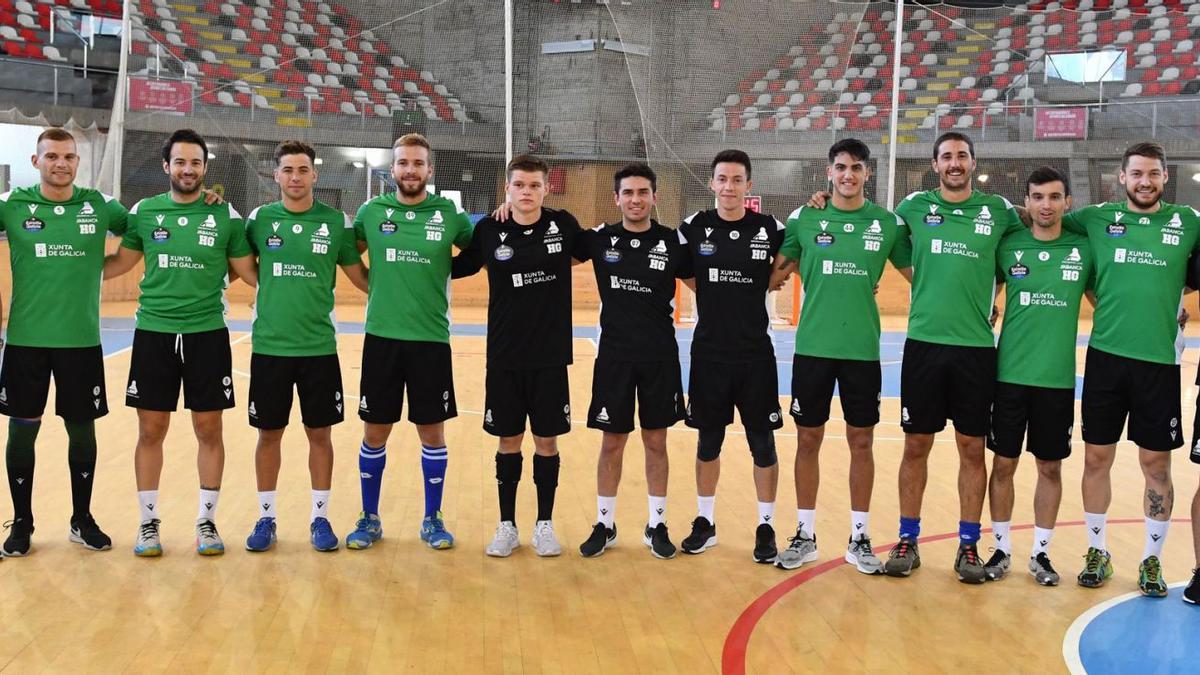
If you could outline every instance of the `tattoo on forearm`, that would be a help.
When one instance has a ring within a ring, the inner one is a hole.
[[[1166,495],[1161,495],[1151,488],[1147,488],[1146,493],[1146,498],[1149,504],[1147,510],[1147,514],[1151,517],[1163,515],[1169,515],[1173,502],[1173,485],[1168,491]]]

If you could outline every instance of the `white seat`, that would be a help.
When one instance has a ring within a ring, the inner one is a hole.
[[[330,59],[327,53],[323,48],[317,48],[311,51],[311,58],[315,60],[325,61],[329,61]]]
[[[1157,64],[1156,55],[1148,55],[1142,56],[1138,63],[1137,68],[1154,68]]]
[[[262,46],[262,54],[276,58],[280,56],[279,52],[274,44],[267,43]]]
[[[805,94],[801,92],[796,92],[791,95],[787,101],[787,105],[793,107],[798,106],[803,104],[805,100]]]
[[[330,38],[328,42],[328,48],[339,51],[344,51],[345,49],[344,43],[340,39],[336,38]]]
[[[390,106],[383,104],[375,104],[373,108],[374,112],[377,117],[392,117],[392,110]]]
[[[1118,33],[1114,40],[1114,44],[1127,44],[1133,40],[1133,32],[1126,30]]]
[[[932,115],[928,115],[922,119],[919,128],[924,129],[930,129],[935,127],[936,123],[936,117]]]
[[[753,117],[746,120],[743,129],[747,131],[754,131],[759,130],[761,124],[760,119],[756,117]]]
[[[959,117],[954,125],[955,128],[970,128],[974,123],[974,116],[967,114]]]
[[[997,39],[993,47],[995,51],[1004,50],[1010,49],[1011,41],[1007,38]]]
[[[217,98],[220,105],[231,107],[240,107],[236,100],[234,98],[232,93],[227,90],[222,90],[217,93]]]
[[[1093,46],[1097,44],[1097,33],[1089,33],[1081,35],[1079,42],[1079,46]]]
[[[280,36],[280,40],[283,44],[287,46],[294,47],[298,46],[299,44],[294,34],[285,32]]]
[[[7,25],[0,26],[0,38],[8,40],[23,41],[23,39],[14,27]]]
[[[1153,54],[1155,48],[1153,43],[1140,43],[1135,50],[1134,55],[1136,57],[1140,57],[1149,54]]]
[[[764,79],[769,81],[778,79],[780,76],[780,70],[776,68],[771,68],[766,72]]]
[[[838,56],[834,55],[830,55],[824,60],[823,65],[826,68],[834,68],[838,66],[840,60]]]
[[[1160,81],[1171,81],[1179,79],[1180,70],[1176,67],[1169,67],[1164,70],[1160,76]]]
[[[265,20],[256,16],[255,18],[251,20],[251,25],[252,29],[262,32],[266,32],[268,30],[268,26]]]
[[[934,112],[938,116],[945,116],[949,114],[952,106],[948,103],[940,103],[935,106]]]
[[[758,93],[766,91],[768,86],[767,82],[764,80],[758,80],[752,85],[751,90],[752,93]]]
[[[937,30],[933,30],[926,34],[926,41],[929,43],[935,43],[941,40],[941,32]]]
[[[1172,53],[1186,53],[1194,51],[1194,42],[1190,39],[1184,39],[1178,43]]]
[[[1171,39],[1171,30],[1163,28],[1158,30],[1153,34],[1152,39],[1153,42],[1158,43],[1169,42]]]
[[[405,60],[398,56],[394,55],[390,57],[390,61],[393,67],[400,68],[406,68]]]
[[[798,56],[793,59],[791,64],[791,68],[796,69],[802,68],[807,65],[807,58],[803,56]]]
[[[764,93],[759,95],[755,102],[755,105],[761,107],[766,106],[770,104],[772,97],[770,93]]]
[[[166,33],[167,42],[171,44],[172,46],[183,47],[187,46],[181,37],[181,36],[175,33]]]
[[[811,127],[811,118],[806,116],[801,118],[797,119],[794,124],[793,129],[799,131],[808,131]]]
[[[862,74],[863,79],[871,79],[877,77],[877,71],[876,67],[872,66],[863,67]]]
[[[329,62],[327,65],[328,72],[339,76],[345,74],[341,65],[337,62]]]
[[[307,23],[301,23],[299,26],[299,31],[302,35],[313,36],[317,35],[317,31],[315,29],[311,24]]]
[[[323,86],[324,81],[321,75],[317,73],[308,73],[306,79],[310,85],[318,87]]]
[[[784,92],[793,92],[799,90],[799,81],[794,79],[790,79],[786,81],[782,90]]]
[[[795,45],[790,47],[787,55],[790,57],[795,57],[799,56],[804,53],[804,47],[800,45]]]
[[[916,79],[912,78],[905,78],[901,84],[901,89],[905,91],[914,91],[917,87],[917,83]]]
[[[865,54],[866,52],[867,45],[862,43],[855,43],[851,48],[850,54],[855,55]]]
[[[326,74],[324,77],[324,85],[327,87],[341,87],[343,86],[337,76],[330,74]]]
[[[264,55],[259,58],[259,68],[262,70],[272,70],[277,68],[277,64],[273,57]]]
[[[65,62],[69,60],[62,56],[58,49],[52,45],[46,45],[42,47],[42,54],[46,59],[57,62]]]
[[[971,76],[967,76],[962,78],[959,85],[959,89],[971,89],[975,87],[976,80],[977,79]]]
[[[995,101],[998,97],[999,93],[997,89],[993,88],[986,88],[982,93],[979,100],[986,102]]]
[[[354,52],[345,52],[345,58],[347,63],[356,65],[361,63],[359,56]]]
[[[844,129],[847,125],[847,121],[845,118],[838,116],[840,117],[834,117],[831,125],[834,130],[840,130]]]
[[[758,112],[758,108],[755,106],[747,106],[742,112],[740,116],[743,120],[752,118],[757,116]]]
[[[1120,97],[1133,97],[1140,96],[1142,92],[1142,85],[1136,82],[1127,85],[1124,91],[1120,95]]]
[[[791,107],[784,105],[777,108],[773,116],[778,119],[791,116]]]
[[[930,66],[937,65],[938,61],[937,54],[933,53],[926,53],[922,58],[921,65]]]
[[[249,42],[250,40],[246,32],[242,29],[238,28],[231,29],[230,38],[231,41],[244,42]]]
[[[304,87],[303,91],[306,98],[315,99],[324,99],[317,87],[309,85]]]
[[[818,81],[815,88],[815,91],[820,92],[828,92],[833,90],[832,81],[828,79],[823,79]]]
[[[1018,92],[1015,98],[1022,101],[1029,101],[1034,99],[1035,94],[1033,89],[1029,87],[1022,87]]]
[[[232,4],[225,3],[220,6],[220,12],[222,15],[234,17],[238,16],[237,10]]]
[[[875,43],[871,43],[867,48],[867,55],[874,55],[881,54],[883,49],[882,45],[877,42]]]
[[[848,80],[844,78],[840,78],[834,82],[833,87],[834,91],[842,92],[846,90],[849,86]]]
[[[869,118],[877,116],[878,112],[877,106],[873,105],[867,105],[860,111],[859,118]]]
[[[1008,73],[1011,65],[1007,62],[1001,62],[995,64],[991,72],[992,75],[1002,75]]]
[[[1046,32],[1046,27],[1040,24],[1031,26],[1028,35],[1031,37],[1035,37],[1044,36]]]
[[[270,12],[268,8],[260,6],[254,8],[253,13],[255,17],[265,20],[267,20],[271,18]]]
[[[426,118],[430,120],[438,120],[438,114],[436,110],[432,107],[423,107],[422,110]]]
[[[995,36],[997,39],[1004,38],[1010,38],[1012,34],[1012,31],[1011,27],[1003,27],[996,32]]]
[[[389,70],[382,66],[376,66],[374,72],[375,76],[380,78],[389,79],[391,78],[391,74]]]
[[[821,67],[814,70],[812,74],[812,79],[817,80],[827,78],[828,74],[828,68]]]
[[[1052,36],[1061,35],[1063,31],[1063,24],[1053,24],[1055,25],[1048,26],[1046,32],[1046,36]]]
[[[271,105],[265,96],[258,94],[254,94],[252,97],[253,107],[260,109],[271,109]]]
[[[846,69],[844,74],[844,78],[849,79],[857,79],[861,77],[861,73],[859,68],[855,67],[850,67]]]
[[[295,34],[299,34],[299,25],[294,22],[289,21],[285,21],[283,25],[283,30],[287,33],[295,35]]]
[[[740,98],[737,93],[732,93],[727,95],[725,100],[723,104],[726,107],[730,107],[738,104]]]
[[[431,72],[427,70],[422,70],[420,74],[421,79],[429,83],[436,83],[436,79]]]
[[[360,109],[354,103],[347,101],[342,101],[339,106],[341,113],[349,115],[356,115],[360,114]]]
[[[793,130],[795,125],[796,120],[790,117],[784,117],[779,120],[777,124],[777,129],[785,131]]]
[[[849,105],[854,102],[855,94],[852,92],[844,92],[839,95],[837,102],[838,105]]]
[[[1006,62],[1010,60],[1012,53],[1007,50],[1001,50],[996,52],[993,56],[993,62]]]
[[[821,117],[825,115],[826,109],[823,105],[817,105],[810,109],[808,115],[808,119],[817,118]]]
[[[985,113],[989,115],[995,115],[1003,113],[1004,109],[1004,104],[998,101],[994,101],[989,104],[985,110]]]
[[[296,57],[307,60],[312,58],[312,55],[309,49],[301,45],[297,45],[295,48]]]
[[[911,73],[911,67],[902,65],[897,70],[897,74],[901,79],[908,78]]]
[[[358,68],[355,64],[351,63],[346,63],[341,66],[343,74],[353,76],[359,76],[360,72]]]
[[[862,91],[864,92],[859,92],[855,95],[854,102],[857,105],[865,105],[869,103],[871,99],[871,92]]]
[[[883,67],[887,64],[888,58],[885,54],[879,54],[874,57],[871,62],[872,67],[877,67],[875,68]]]

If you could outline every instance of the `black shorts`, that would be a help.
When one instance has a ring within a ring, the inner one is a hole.
[[[692,360],[690,370],[686,422],[687,426],[700,429],[723,428],[733,422],[733,410],[737,408],[743,425],[746,429],[760,431],[780,429],[783,424],[778,395],[778,377],[776,360],[764,360],[737,363],[727,363]]]
[[[984,437],[987,433],[996,374],[996,351],[994,347],[972,347],[931,343],[908,338],[904,347],[901,377],[901,427],[905,433],[933,434],[944,430],[947,419],[952,421],[957,432],[967,436]]]
[[[878,423],[881,392],[881,362],[815,357],[797,354],[793,356],[791,415],[799,427],[821,427],[829,420],[831,401],[836,383],[844,418],[848,425],[856,427],[872,427]]]
[[[1194,421],[1193,428],[1192,444],[1190,454],[1190,460],[1194,463],[1200,464],[1200,396],[1197,399],[1197,409]]]
[[[1074,421],[1074,389],[1034,387],[997,381],[992,409],[991,425],[986,445],[999,456],[1013,459],[1020,458],[1022,446],[1038,459],[1048,461],[1063,460],[1071,454],[1071,440]]]
[[[393,424],[401,420],[404,394],[407,390],[409,409],[408,420],[419,425],[436,424],[457,416],[453,382],[450,345],[446,343],[398,340],[366,334],[364,342],[360,386],[359,417],[365,422],[379,424]]]
[[[103,351],[101,346],[77,348],[52,348],[9,345],[4,346],[0,377],[0,414],[23,419],[39,418],[43,415],[48,396],[50,379],[53,374],[56,391],[55,411],[57,415],[68,421],[85,421],[97,419],[108,413],[105,384]]]
[[[684,403],[680,366],[677,359],[662,361],[634,362],[614,360],[596,360],[594,368],[591,404],[588,413],[587,427],[613,433],[631,433],[634,429],[634,410],[636,396],[639,426],[643,429],[662,429],[670,427],[683,418]]]
[[[251,359],[248,414],[250,426],[261,429],[281,429],[287,426],[293,402],[293,387],[298,391],[302,423],[309,428],[329,427],[344,420],[344,403],[340,366],[337,354],[314,356],[275,356],[254,353]]]
[[[1167,451],[1181,447],[1184,443],[1181,408],[1180,366],[1155,363],[1124,357],[1088,347],[1082,398],[1082,436],[1086,443],[1102,445],[1118,443],[1128,416],[1128,439],[1140,447],[1150,450]]]
[[[235,401],[232,379],[231,352],[228,329],[222,328],[205,332],[183,334],[165,333],[136,329],[134,334],[129,375],[126,392],[126,405],[138,409],[171,412],[177,409],[180,387],[182,383],[185,408],[197,412],[216,411],[234,407]]]
[[[485,377],[485,409],[483,427],[487,433],[501,438],[522,435],[526,429],[526,417],[529,422],[529,430],[537,437],[553,437],[568,433],[571,426],[567,367],[565,365],[531,370],[488,368]]]

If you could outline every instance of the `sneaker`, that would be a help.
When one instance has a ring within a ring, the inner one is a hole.
[[[1011,556],[998,548],[984,565],[985,576],[987,581],[995,581],[1003,579],[1009,571],[1011,566]]]
[[[978,554],[975,543],[965,544],[960,543],[954,567],[960,581],[970,584],[980,584],[987,580],[987,574]]]
[[[360,517],[356,522],[355,529],[345,537],[346,547],[351,550],[358,550],[370,548],[376,542],[382,538],[382,526],[380,518],[377,514],[368,514],[360,511]]]
[[[579,550],[582,557],[589,558],[598,557],[603,554],[605,550],[615,545],[617,533],[615,523],[612,528],[609,528],[602,523],[598,522],[594,526],[591,535],[579,546]]]
[[[717,539],[715,524],[711,523],[705,518],[698,517],[693,520],[691,533],[681,543],[680,548],[684,553],[693,554],[698,554],[718,544]]]
[[[667,527],[665,523],[660,523],[652,528],[648,524],[644,530],[643,542],[651,551],[656,558],[663,559],[672,559],[676,554],[676,546],[670,541]]]
[[[1193,569],[1193,575],[1190,581],[1184,590],[1182,598],[1185,603],[1196,605],[1200,603],[1200,568]]]
[[[264,552],[272,548],[276,540],[276,524],[274,518],[264,517],[257,521],[252,532],[248,537],[245,544],[246,551],[254,552]]]
[[[1044,586],[1057,586],[1060,580],[1059,575],[1054,569],[1051,564],[1047,554],[1042,552],[1030,558],[1029,567],[1029,571],[1034,577],[1037,583]]]
[[[533,537],[532,535],[531,543],[538,556],[545,557],[553,557],[561,555],[562,550],[554,532],[552,521],[545,520],[536,522]]]
[[[794,570],[807,563],[816,561],[818,557],[815,535],[810,537],[803,531],[802,527],[798,527],[795,536],[788,539],[790,545],[777,556],[775,564],[779,569]]]
[[[1077,577],[1078,585],[1090,588],[1102,587],[1106,580],[1112,577],[1114,573],[1110,553],[1090,546],[1085,556],[1085,567]]]
[[[898,543],[894,545],[884,566],[884,574],[895,577],[906,577],[921,566],[917,538],[907,537],[901,537]]]
[[[100,529],[92,516],[89,514],[78,520],[72,520],[70,528],[69,541],[81,544],[86,548],[93,551],[105,551],[111,549],[112,545],[111,538]]]
[[[162,549],[159,534],[160,519],[152,519],[141,524],[134,548],[135,555],[141,557],[157,557],[162,555]]]
[[[331,526],[330,522],[325,517],[319,517],[314,519],[310,525],[310,538],[312,546],[316,551],[323,552],[336,551],[339,547],[339,541]]]
[[[770,524],[762,523],[757,526],[755,537],[755,547],[753,553],[753,558],[756,563],[765,564],[772,564],[776,561],[778,554],[774,529]]]
[[[849,542],[845,558],[847,562],[855,566],[859,572],[870,575],[883,574],[884,563],[874,554],[869,537],[864,536]]]
[[[509,521],[501,521],[496,529],[495,535],[492,541],[485,550],[486,555],[494,557],[507,557],[511,555],[514,550],[520,547],[518,532],[515,524]]]
[[[4,522],[3,528],[10,530],[9,534],[2,547],[3,557],[22,557],[29,553],[31,546],[31,535],[34,530],[32,522],[27,523],[23,518]]]
[[[445,528],[443,515],[441,511],[437,511],[434,516],[424,518],[420,532],[420,539],[428,544],[430,548],[439,550],[452,548],[454,544],[454,538]]]
[[[1157,556],[1152,555],[1143,560],[1139,567],[1139,578],[1138,585],[1143,595],[1150,597],[1165,597],[1168,593],[1168,588],[1162,577],[1161,564]]]
[[[223,554],[225,550],[222,540],[218,533],[214,521],[207,519],[201,519],[197,521],[196,530],[196,545],[198,554],[205,556],[213,556]]]

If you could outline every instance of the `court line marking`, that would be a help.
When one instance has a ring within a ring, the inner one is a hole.
[[[1071,675],[1088,675],[1082,663],[1080,652],[1080,643],[1082,635],[1090,623],[1105,611],[1119,604],[1132,599],[1142,597],[1141,591],[1135,591],[1109,599],[1092,607],[1076,618],[1066,632],[1063,642],[1063,658]],[[1177,588],[1186,586],[1188,582],[1177,582],[1168,586],[1169,589]]]
[[[735,621],[728,634],[722,652],[722,673],[729,675],[743,675],[747,672],[745,661],[750,637],[765,613],[787,594],[814,578],[847,564],[841,557],[831,559],[807,570],[793,575],[767,590],[747,606]],[[918,538],[918,543],[924,544],[956,538],[957,531]],[[1144,518],[1107,520],[1107,525],[1119,525],[1144,523]],[[1084,526],[1085,521],[1069,521],[1056,523],[1056,528]],[[1034,529],[1034,523],[1011,526],[1011,531]],[[1191,523],[1189,518],[1176,518],[1170,523]],[[991,533],[991,528],[983,528],[981,534]],[[893,543],[878,548],[893,548]]]

